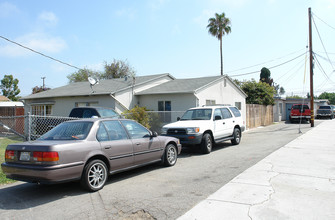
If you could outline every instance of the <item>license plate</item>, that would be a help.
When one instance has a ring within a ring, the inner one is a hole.
[[[23,161],[30,161],[30,152],[21,152],[20,156],[20,160]]]

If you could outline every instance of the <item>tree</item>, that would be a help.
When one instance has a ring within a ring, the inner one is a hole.
[[[79,82],[88,81],[88,77],[93,77],[100,78],[100,73],[96,71],[90,70],[86,68],[82,69],[81,69],[76,72],[69,75],[66,77],[69,79],[69,83]]]
[[[2,78],[0,87],[2,91],[2,94],[6,97],[12,100],[13,101],[18,101],[20,97],[16,96],[20,93],[20,89],[18,87],[19,80],[13,78],[13,75],[5,75],[3,79]]]
[[[127,76],[133,77],[135,76],[135,72],[133,68],[129,65],[128,61],[118,60],[114,59],[112,63],[108,64],[105,60],[104,64],[104,68],[105,72],[101,75],[101,78],[104,79],[121,78]]]
[[[211,18],[208,20],[209,24],[207,26],[209,34],[210,34],[215,37],[220,41],[220,49],[221,67],[221,75],[223,75],[223,64],[222,45],[222,39],[223,35],[228,34],[231,32],[231,23],[230,19],[225,17],[225,13],[224,12],[221,14],[215,13],[215,17]]]
[[[335,103],[335,93],[332,93],[324,92],[317,98],[320,99],[328,99],[331,105],[334,105]]]
[[[270,70],[265,67],[264,66],[261,70],[260,77],[260,81],[267,83],[268,83],[271,87],[273,83],[273,79],[269,76],[271,76],[271,74]]]
[[[262,82],[256,82],[253,78],[251,81],[247,81],[241,82],[241,88],[248,96],[246,100],[247,104],[251,104],[270,105],[274,105],[274,98],[275,90],[273,87],[266,83]]]
[[[50,88],[43,87],[45,88],[42,87],[44,86],[34,86],[36,87],[32,88],[32,94],[34,94],[45,91],[50,90]]]

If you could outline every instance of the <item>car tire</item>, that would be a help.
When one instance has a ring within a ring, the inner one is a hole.
[[[99,160],[92,160],[85,166],[81,179],[81,185],[87,190],[93,192],[100,190],[103,188],[107,180],[108,176],[108,170],[106,165],[103,161]]]
[[[173,166],[175,165],[177,161],[178,153],[176,146],[173,144],[168,144],[165,149],[164,156],[163,155],[163,160],[164,166],[168,167]]]
[[[201,152],[204,154],[209,154],[212,150],[213,143],[211,135],[209,133],[205,133],[202,138],[201,147]]]
[[[241,133],[240,129],[236,128],[234,128],[233,136],[233,140],[232,138],[231,143],[234,145],[238,145],[240,143],[241,139]]]

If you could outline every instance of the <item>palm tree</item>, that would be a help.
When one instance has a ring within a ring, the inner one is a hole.
[[[221,14],[215,13],[215,17],[208,20],[209,24],[207,26],[209,34],[210,34],[215,37],[220,41],[220,48],[221,66],[221,75],[223,75],[223,64],[222,45],[222,36],[231,32],[231,24],[230,19],[225,17],[225,13],[224,12]]]

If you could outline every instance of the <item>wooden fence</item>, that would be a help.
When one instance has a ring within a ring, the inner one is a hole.
[[[246,118],[247,122],[247,128],[249,129],[261,126],[265,126],[270,125],[272,124],[274,120],[273,115],[273,106],[271,105],[266,106],[262,105],[252,104],[247,104],[246,107],[247,107],[246,114],[247,112]]]

